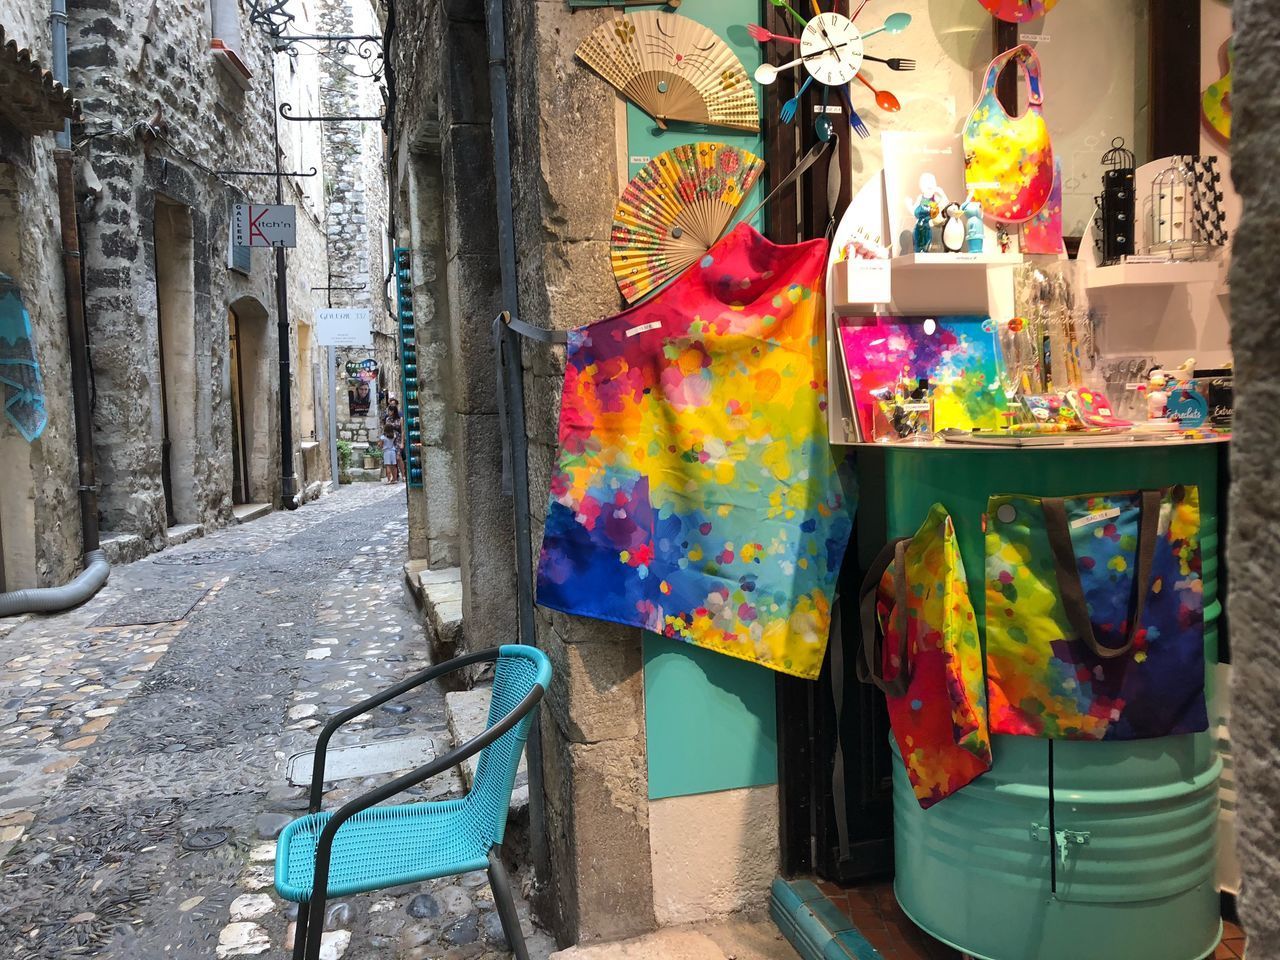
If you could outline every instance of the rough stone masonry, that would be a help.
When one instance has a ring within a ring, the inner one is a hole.
[[[1233,668],[1231,735],[1239,785],[1238,829],[1243,885],[1239,906],[1251,960],[1280,959],[1280,750],[1280,728],[1275,719],[1280,700],[1280,647],[1277,643],[1276,583],[1280,580],[1280,481],[1277,453],[1280,448],[1280,294],[1276,284],[1275,235],[1280,226],[1280,193],[1276,189],[1276,158],[1280,156],[1280,9],[1268,0],[1239,0],[1234,7],[1236,55],[1232,163],[1234,181],[1244,203],[1240,227],[1235,233],[1231,274],[1231,311],[1236,394],[1228,550]]]

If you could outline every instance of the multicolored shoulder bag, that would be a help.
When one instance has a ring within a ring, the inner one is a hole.
[[[861,591],[862,655],[857,666],[859,678],[880,688],[886,695],[892,730],[917,799],[924,809],[954,793],[990,768],[992,759],[987,723],[987,709],[980,638],[951,517],[940,503],[934,505],[916,535],[889,543],[866,575]]]
[[[1167,490],[1148,490],[1063,498],[1002,495],[990,498],[986,520],[986,649],[991,732],[1081,740],[1130,740],[1206,730],[1204,629],[1198,488],[1178,485]]]

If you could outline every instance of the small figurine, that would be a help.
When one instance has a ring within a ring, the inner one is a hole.
[[[913,211],[916,221],[913,237],[915,253],[928,253],[932,245],[933,222],[937,218],[939,210],[936,202],[921,195]]]
[[[916,253],[928,252],[932,245],[932,227],[943,225],[942,211],[948,204],[948,198],[945,192],[938,184],[935,176],[930,173],[923,173],[919,180],[920,192],[914,202],[908,199],[907,204],[916,221],[913,237],[914,248]]]
[[[972,192],[967,198],[961,208],[966,218],[966,224],[965,229],[967,241],[967,253],[982,253],[984,245],[984,223],[983,218],[984,212],[982,204],[974,198]]]
[[[1008,253],[1011,246],[1011,236],[1002,224],[998,231],[997,238],[1002,253]]]
[[[965,228],[961,204],[952,201],[946,205],[942,212],[943,225],[941,236],[944,250],[951,253],[959,253],[963,248],[965,236]]]

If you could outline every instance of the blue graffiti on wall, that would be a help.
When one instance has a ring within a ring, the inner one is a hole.
[[[30,316],[24,304],[20,290],[12,278],[0,272],[0,385],[3,389],[4,413],[29,443],[40,437],[47,423],[43,386],[35,351]]]

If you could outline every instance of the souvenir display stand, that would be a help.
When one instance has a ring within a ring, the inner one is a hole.
[[[993,736],[991,770],[946,800],[922,811],[900,762],[894,764],[895,892],[904,911],[929,934],[981,959],[1077,960],[1081,942],[1106,943],[1114,955],[1139,960],[1195,960],[1211,952],[1220,935],[1219,900],[1215,876],[1220,761],[1209,732],[1146,740],[1100,742],[1056,741],[1053,746],[1054,839],[1050,835],[1049,741],[1031,737]],[[1181,441],[1108,448],[959,449],[908,445],[860,445],[856,453],[863,492],[858,558],[866,565],[879,543],[913,533],[934,502],[945,505],[954,521],[979,624],[984,613],[982,516],[990,493],[1069,495],[1087,491],[1138,489],[1185,483],[1200,486],[1206,658],[1211,666],[1217,659],[1218,464],[1228,448],[1222,441]]]
[[[1222,931],[1215,872],[1221,763],[1209,732],[1125,741],[1054,741],[1028,736],[992,736],[992,769],[944,800],[923,810],[894,745],[895,894],[904,911],[927,933],[975,958],[990,960],[1077,960],[1083,942],[1108,944],[1108,953],[1137,960],[1196,960],[1211,953]],[[832,440],[855,458],[861,492],[856,552],[863,571],[886,542],[913,534],[936,502],[943,505],[953,519],[974,610],[985,643],[984,513],[991,495],[1020,493],[1043,497],[1196,484],[1200,491],[1206,661],[1217,662],[1218,477],[1228,446],[1223,438],[1148,437],[1089,443],[1066,436],[1039,447],[968,446],[941,442],[858,443],[838,340],[841,318],[940,314],[985,316],[1000,324],[1014,315],[1014,254],[990,254],[948,261],[945,254],[899,255],[888,262],[892,294],[881,303],[853,304],[834,262],[851,238],[891,230],[884,213],[889,204],[881,176],[857,197],[836,231],[829,279],[830,427]],[[1217,270],[1217,264],[1189,263],[1171,268],[1176,272]]]

